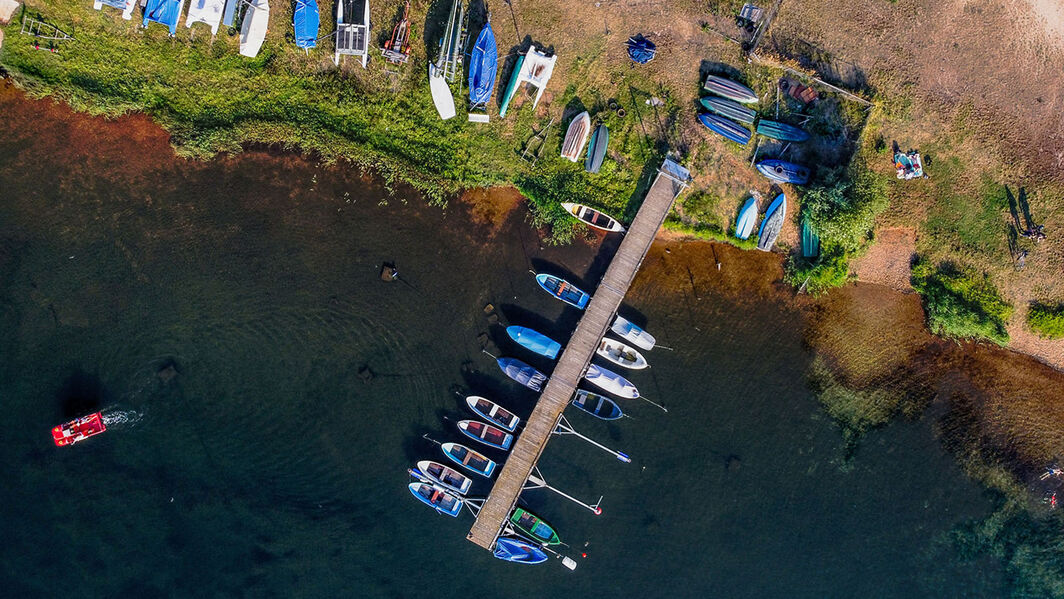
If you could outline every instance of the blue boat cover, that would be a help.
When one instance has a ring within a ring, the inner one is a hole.
[[[148,0],[144,10],[143,26],[146,28],[149,22],[156,22],[167,26],[170,30],[171,35],[175,35],[177,25],[181,12],[183,0]]]
[[[542,550],[520,540],[503,537],[498,539],[494,551],[495,557],[507,561],[521,563],[528,563],[532,564],[541,563],[548,559],[546,553]]]
[[[519,360],[511,358],[499,358],[497,361],[500,367],[509,377],[518,382],[535,391],[542,391],[542,385],[548,377],[533,367]]]
[[[506,329],[508,335],[516,342],[523,347],[537,354],[553,359],[555,358],[561,349],[561,345],[555,341],[544,335],[526,327],[516,326],[511,326]]]
[[[629,55],[632,60],[640,64],[645,64],[654,58],[656,51],[656,45],[639,34],[639,35],[630,38],[626,43]]]
[[[127,0],[101,0],[101,4],[111,7],[124,10],[126,6]]]
[[[316,0],[296,0],[296,6],[293,19],[296,42],[297,47],[304,48],[311,48],[316,47],[316,40],[318,36],[319,26],[319,10]]]
[[[480,32],[472,52],[469,74],[469,86],[470,102],[472,106],[487,104],[491,97],[495,83],[497,71],[497,44],[489,21]]]

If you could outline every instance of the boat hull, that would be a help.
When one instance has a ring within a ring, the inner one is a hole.
[[[562,204],[563,208],[580,221],[594,228],[608,232],[624,232],[625,228],[615,219],[604,213],[584,205],[580,204],[566,202]]]
[[[779,235],[786,216],[786,197],[781,192],[770,205],[767,210],[759,231],[758,249],[764,251],[771,251]]]
[[[446,120],[454,117],[456,112],[453,95],[442,74],[435,65],[430,63],[428,67],[429,72],[430,92],[435,106],[441,119]]]
[[[76,419],[53,428],[52,431],[54,444],[60,447],[74,444],[106,431],[106,425],[103,420],[101,411]]]
[[[599,172],[606,152],[609,138],[608,128],[604,124],[600,124],[596,129],[589,144],[587,158],[585,162],[585,171],[595,174]]]
[[[698,115],[699,121],[707,128],[728,140],[745,146],[749,143],[752,134],[749,130],[741,125],[723,117],[714,114],[706,113],[702,113]]]
[[[756,167],[761,174],[774,181],[799,185],[804,185],[809,181],[810,172],[808,168],[800,165],[780,160],[766,160],[761,162],[757,163]]]
[[[700,101],[701,105],[708,110],[721,116],[745,125],[752,125],[756,117],[756,111],[741,104],[733,100],[721,97],[711,97],[702,98]]]
[[[423,503],[432,508],[439,513],[453,517],[457,517],[461,510],[464,503],[461,499],[455,496],[443,489],[431,484],[420,482],[413,482],[408,485],[410,492]]]
[[[640,397],[638,390],[633,384],[619,374],[591,363],[584,376],[585,380],[600,388],[605,391],[626,399],[636,399]]]
[[[497,467],[497,463],[483,455],[463,445],[450,442],[442,444],[442,450],[445,456],[456,464],[472,472],[485,477],[491,477]]]
[[[505,329],[509,337],[524,348],[537,354],[554,360],[561,349],[561,345],[548,337],[529,328],[520,326],[510,326]]]
[[[803,257],[808,258],[816,257],[819,253],[820,239],[810,223],[808,218],[803,218],[801,222],[801,245]]]
[[[417,463],[417,467],[421,474],[430,480],[435,484],[464,496],[468,491],[472,483],[472,479],[438,462],[427,460],[422,460]]]
[[[738,83],[725,78],[713,75],[708,75],[704,87],[706,90],[726,98],[745,104],[752,104],[758,102],[758,97],[751,89]]]
[[[596,349],[596,354],[613,363],[623,367],[636,370],[646,368],[648,364],[645,358],[634,348],[624,343],[608,338],[603,338]]]
[[[735,236],[739,239],[744,240],[748,239],[752,233],[757,219],[757,201],[755,197],[750,197],[739,212],[739,216],[737,220]]]
[[[513,435],[502,430],[497,427],[485,424],[481,422],[472,420],[463,420],[458,423],[459,430],[467,436],[479,442],[492,447],[506,451],[511,447],[513,440]]]
[[[573,162],[577,162],[583,150],[584,145],[590,132],[590,118],[588,113],[585,111],[575,117],[570,124],[562,144],[561,157],[565,158]]]
[[[651,350],[656,344],[656,340],[653,335],[642,329],[621,316],[617,316],[614,322],[611,326],[611,330],[620,337],[626,341],[630,342],[640,349]]]
[[[469,408],[475,413],[494,425],[498,426],[509,432],[513,432],[521,420],[497,404],[479,396],[467,396],[466,401]]]
[[[546,291],[558,299],[579,309],[584,309],[590,299],[589,295],[563,279],[544,274],[537,274],[536,279],[537,283]]]
[[[572,403],[574,407],[603,420],[615,420],[622,417],[623,413],[618,405],[612,400],[605,396],[585,390],[578,390],[574,396]]]
[[[470,103],[472,107],[485,105],[490,101],[496,79],[498,55],[496,41],[489,21],[484,26],[477,38],[471,57],[469,73],[469,91]]]
[[[255,58],[259,52],[264,41],[268,26],[270,11],[268,0],[253,0],[249,6],[249,12],[245,13],[241,27],[239,46],[239,55]]]
[[[520,75],[525,59],[525,55],[519,55],[514,67],[511,78],[504,93],[503,99],[500,108],[500,118],[505,118],[509,105],[516,92],[520,79]]]
[[[762,119],[758,123],[756,130],[758,134],[777,140],[799,143],[807,141],[810,137],[808,133],[800,128],[783,123],[769,120]]]

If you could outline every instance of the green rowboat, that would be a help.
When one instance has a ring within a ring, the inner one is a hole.
[[[518,530],[527,535],[534,540],[545,545],[556,545],[561,544],[561,540],[553,528],[538,517],[518,506],[515,510],[510,519],[511,524]]]

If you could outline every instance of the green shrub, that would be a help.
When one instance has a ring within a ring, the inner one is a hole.
[[[785,270],[785,278],[792,285],[799,288],[804,286],[806,292],[815,295],[823,293],[833,288],[842,286],[852,279],[850,264],[851,255],[837,246],[826,246],[822,244],[819,256],[811,260],[796,254],[791,256]]]
[[[1001,297],[987,275],[964,270],[947,261],[936,266],[928,262],[918,262],[912,269],[912,285],[922,295],[929,328],[938,335],[962,339],[986,339],[1002,345],[1008,342],[1009,338],[1004,325],[1012,313],[1013,307]]]
[[[1064,338],[1064,302],[1053,304],[1046,304],[1038,302],[1030,306],[1026,317],[1028,326],[1042,337],[1052,339]]]
[[[820,183],[809,187],[801,196],[802,216],[813,223],[823,244],[837,248],[846,253],[855,252],[864,246],[869,239],[877,215],[888,206],[885,179],[867,169],[862,156],[858,154],[845,172],[835,171],[827,173]]]

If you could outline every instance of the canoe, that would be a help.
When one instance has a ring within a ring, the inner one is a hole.
[[[639,348],[650,351],[656,345],[656,339],[650,334],[626,319],[618,315],[612,325],[611,330],[623,339],[632,343]]]
[[[631,369],[645,369],[648,365],[646,359],[634,348],[622,342],[604,337],[600,342],[595,352],[600,356],[620,366]]]
[[[638,390],[634,385],[622,376],[607,369],[591,364],[584,376],[585,380],[608,392],[612,393],[620,397],[630,399],[636,399],[640,397]]]
[[[441,446],[445,456],[455,463],[474,473],[487,477],[491,477],[497,466],[496,462],[477,452],[463,445],[451,442],[447,442]]]
[[[535,515],[518,506],[514,511],[510,518],[510,523],[519,531],[527,535],[532,539],[544,545],[560,545],[561,541],[555,530],[551,526]]]
[[[465,495],[468,491],[472,483],[472,479],[457,471],[437,462],[428,460],[422,460],[417,463],[418,470],[425,476],[443,488],[456,492],[461,495]]]
[[[625,228],[616,220],[608,215],[585,205],[567,202],[562,204],[563,208],[579,220],[592,227],[609,232],[624,232]]]
[[[577,391],[572,401],[572,405],[598,418],[605,420],[613,420],[621,418],[623,414],[621,410],[614,401],[605,396],[584,390],[577,390]]]
[[[740,211],[735,230],[735,236],[739,239],[745,240],[749,238],[757,221],[758,211],[757,199],[751,196]]]
[[[267,31],[270,11],[268,0],[251,0],[242,20],[239,47],[239,54],[248,57],[255,57],[259,53]]]
[[[532,352],[554,360],[561,349],[561,344],[538,332],[529,328],[520,326],[510,326],[506,328],[507,334],[518,344]]]
[[[744,104],[757,103],[759,98],[750,88],[725,78],[713,75],[708,75],[704,87],[708,91],[724,97]]]
[[[430,92],[435,106],[441,119],[444,120],[450,119],[456,115],[456,110],[452,93],[444,77],[443,72],[434,65],[430,63],[428,67],[430,87]]]
[[[604,124],[600,124],[592,135],[591,139],[588,145],[588,152],[585,164],[585,171],[592,173],[598,173],[602,165],[607,148],[609,137],[608,129]]]
[[[504,373],[512,379],[533,390],[538,392],[542,390],[542,385],[548,378],[547,376],[533,367],[517,359],[504,357],[497,359],[497,363]]]
[[[490,22],[486,22],[478,37],[470,57],[469,80],[469,98],[471,107],[484,106],[490,101],[496,78],[498,63],[498,55],[496,42]]]
[[[546,553],[541,549],[521,539],[509,537],[501,537],[496,542],[493,553],[496,558],[511,562],[518,563],[537,564],[547,561],[548,557]]]
[[[474,420],[463,420],[458,422],[458,426],[461,432],[466,435],[489,446],[508,451],[513,441],[514,436],[496,427]]]
[[[307,49],[316,47],[320,22],[319,9],[316,0],[295,0],[295,9],[293,15],[293,22],[296,46],[300,48]]]
[[[749,129],[730,120],[715,114],[705,113],[700,113],[697,118],[705,127],[729,140],[744,146],[749,142],[752,135]]]
[[[758,122],[756,129],[758,134],[774,139],[784,141],[800,143],[808,140],[810,136],[807,132],[797,127],[784,123],[763,119]]]
[[[515,64],[510,81],[507,85],[500,107],[500,118],[505,117],[509,105],[517,89],[523,64],[525,57],[524,55],[519,55]]]
[[[422,502],[436,510],[439,513],[454,517],[460,513],[463,506],[463,501],[459,498],[440,487],[426,483],[420,482],[414,482],[407,485],[412,494]]]
[[[479,396],[468,396],[465,401],[471,410],[492,424],[496,424],[502,428],[510,432],[514,431],[519,423],[520,419],[497,404]]]
[[[591,125],[589,114],[585,111],[575,117],[570,124],[562,144],[561,157],[565,158],[575,163],[581,154],[585,143],[589,134]]]
[[[786,196],[781,192],[769,206],[766,212],[759,231],[759,236],[757,248],[763,251],[771,251],[778,237],[786,216]]]
[[[552,75],[555,64],[557,60],[557,55],[549,56],[539,51],[534,44],[525,55],[519,56],[514,68],[512,76],[504,94],[503,100],[500,106],[500,118],[504,118],[511,100],[522,83],[527,83],[536,89],[532,106],[533,110],[537,106]]]
[[[541,287],[556,298],[573,306],[579,309],[584,309],[590,299],[589,295],[571,284],[567,281],[550,275],[542,274],[538,274],[535,279]]]
[[[710,111],[719,115],[733,120],[746,125],[753,125],[756,115],[756,111],[732,100],[725,98],[713,96],[705,97],[700,100],[701,105]]]
[[[809,168],[803,166],[780,160],[773,159],[760,162],[756,165],[759,172],[771,180],[783,183],[788,183],[802,185],[808,182],[810,174]]]
[[[807,217],[803,217],[801,221],[801,247],[803,257],[808,258],[816,257],[819,253],[819,249],[820,241],[818,236]]]

